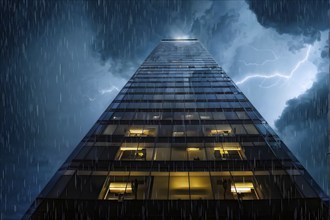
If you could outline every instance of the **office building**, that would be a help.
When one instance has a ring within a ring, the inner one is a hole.
[[[43,219],[65,218],[70,219],[160,218],[165,219],[238,219],[270,218],[283,219],[323,219],[327,214],[327,197],[321,189],[244,95],[197,39],[163,39],[151,53],[124,87],[38,197],[27,212],[24,218]]]

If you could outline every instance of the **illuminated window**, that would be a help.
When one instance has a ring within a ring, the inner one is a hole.
[[[145,160],[146,158],[146,149],[138,148],[124,148],[123,146],[120,150],[118,157],[117,155],[117,160]]]
[[[237,182],[231,185],[231,192],[235,194],[246,193],[251,193],[254,188],[253,183],[251,182]]]
[[[196,147],[189,147],[185,150],[187,150],[188,156],[188,160],[196,160],[194,161],[202,160],[206,160],[205,150],[204,148]]]
[[[226,160],[237,159],[242,160],[246,158],[244,153],[242,149],[239,144],[240,143],[216,143],[214,144],[207,144],[209,147],[206,148],[206,150],[208,157],[209,160]]]
[[[190,195],[192,200],[203,199],[213,199],[213,195],[211,186],[211,182],[210,178],[209,173],[205,172],[189,172],[190,188]]]
[[[231,133],[231,129],[229,130],[218,129],[214,129],[210,131],[210,135],[213,136],[221,135],[222,136],[226,136],[230,134]]]
[[[139,129],[135,128],[137,129],[129,129],[129,134],[127,135],[132,136],[148,136],[149,132],[148,130]]]
[[[148,198],[148,191],[147,189],[150,184],[150,178],[145,178],[148,173],[144,172],[127,172],[119,171],[117,172],[113,171],[111,176],[109,176],[105,182],[101,191],[99,195],[99,199],[112,200],[121,200],[144,199]]]
[[[135,126],[137,127],[131,127],[128,131],[127,135],[131,137],[143,137],[152,136],[156,136],[156,130],[157,130],[155,126],[154,127],[150,126],[149,127],[147,126],[143,128],[141,125],[141,127]]]
[[[121,194],[128,193],[132,193],[132,188],[131,183],[114,182],[110,183],[109,188],[108,194],[109,193],[116,193]],[[107,195],[106,196],[107,198]]]
[[[153,156],[153,152],[154,148],[153,149],[153,144],[141,143],[140,144],[136,143],[124,143],[120,148],[116,156],[116,160],[152,160]]]
[[[169,190],[169,199],[174,200],[178,199],[182,199],[186,200],[190,199],[189,190],[189,183],[188,172],[172,172],[170,173]]]

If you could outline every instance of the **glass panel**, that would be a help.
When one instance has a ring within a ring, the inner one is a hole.
[[[184,120],[185,116],[185,113],[183,112],[174,112],[174,120]]]
[[[163,112],[163,114],[162,119],[165,120],[173,120],[173,113],[171,112]]]
[[[238,119],[238,118],[235,112],[225,112],[225,115],[226,119],[230,120],[234,120]]]
[[[199,112],[200,118],[202,120],[213,120],[213,117],[211,112]]]
[[[158,131],[159,135],[157,136],[162,137],[171,137],[173,132],[173,126],[169,125],[160,125],[159,128],[159,133]]]
[[[248,134],[259,134],[259,133],[253,124],[244,124],[244,126],[246,129]]]
[[[112,135],[116,129],[117,127],[117,125],[108,125],[104,131],[103,134],[106,135]]]
[[[170,176],[169,189],[169,199],[174,200],[181,199],[186,200],[190,199],[189,192],[189,187],[188,172],[171,172]]]
[[[232,132],[230,125],[226,124],[222,124],[218,125],[205,125],[204,128],[204,135],[206,132],[207,136],[227,136],[231,134]]]
[[[215,199],[234,199],[234,197],[230,190],[231,190],[231,180],[229,176],[211,176],[212,187]]]
[[[236,112],[239,119],[245,120],[243,119],[249,119],[249,118],[245,112]]]
[[[126,191],[125,198],[126,199],[149,199],[148,192],[148,187],[150,183],[150,177],[142,176],[133,176],[131,175],[129,179],[130,184],[131,184],[132,191],[131,193],[127,193]]]
[[[188,155],[188,160],[194,160],[196,161],[201,160],[206,160],[205,149],[201,147],[189,146],[189,144],[187,150],[186,148]]]
[[[162,119],[162,115],[161,114],[163,113],[159,112],[150,112],[146,113],[147,115],[147,120],[160,120]]]
[[[163,161],[171,160],[170,159],[170,153],[171,151],[170,144],[166,143],[157,143],[156,145],[154,157],[154,160]]]
[[[186,132],[187,136],[193,137],[197,137],[202,136],[200,125],[186,125]]]
[[[116,135],[125,135],[125,134],[127,131],[128,126],[126,125],[118,125],[117,128],[113,134]]]
[[[148,160],[152,160],[153,156],[153,149],[152,145],[148,144],[128,143],[124,143],[120,148],[116,156],[116,160],[143,160],[141,161]]]
[[[124,112],[115,112],[112,117],[111,119],[114,120],[121,120],[124,114]]]
[[[132,120],[135,114],[135,112],[126,112],[122,118],[122,120]]]
[[[239,124],[231,124],[232,130],[233,128],[233,133],[236,134],[240,134],[238,135],[242,134],[246,134],[246,132],[243,126]]]
[[[191,199],[197,200],[198,199],[213,199],[213,195],[211,185],[210,177],[208,172],[204,172],[208,175],[202,176],[194,176],[197,175],[202,172],[191,172],[189,173],[190,177],[190,191]]]
[[[136,114],[134,118],[136,120],[145,120],[146,118],[146,113],[144,112],[136,112]]]
[[[126,133],[126,136],[135,137],[143,137],[147,136],[147,132],[144,132],[143,127],[143,125],[134,125],[130,127]]]
[[[172,136],[175,137],[184,137],[185,135],[185,126],[183,125],[174,125],[173,127],[173,131]]]
[[[197,112],[187,112],[182,114],[184,114],[185,121],[186,120],[199,120],[199,116]]]
[[[225,120],[226,118],[224,112],[213,112],[213,116],[214,120]]]
[[[187,160],[187,153],[186,146],[183,144],[172,144],[171,159],[172,160]]]
[[[246,159],[244,152],[243,153],[242,149],[238,143],[214,143],[213,147],[209,147],[209,143],[207,146],[206,151],[208,160],[241,160]]]
[[[108,200],[118,200],[122,201],[126,193],[128,194],[132,194],[132,187],[131,182],[128,181],[128,176],[109,176],[105,184],[105,189],[104,196],[102,195],[101,194],[103,194],[102,190],[100,195],[101,196],[103,196],[103,199]]]
[[[153,179],[152,195],[151,196],[152,199],[163,200],[169,199],[168,198],[168,191],[169,177],[167,176],[154,176]]]
[[[234,197],[235,198],[242,200],[253,200],[258,199],[258,195],[256,193],[255,189],[254,184],[251,177],[235,177],[237,176],[233,177],[234,181],[231,182],[230,187],[230,191]]]

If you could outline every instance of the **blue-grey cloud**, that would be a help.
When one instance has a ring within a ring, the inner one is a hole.
[[[255,0],[247,0],[251,10],[255,13],[260,24],[266,27],[274,28],[280,33],[285,33],[297,35],[305,35],[305,43],[311,43],[320,38],[320,31],[328,29],[329,26],[328,21],[328,17],[329,1],[325,0],[319,0],[315,1],[311,0],[298,0],[294,1],[280,0],[267,0],[263,1]]]
[[[312,175],[323,188],[327,190],[327,176],[325,174],[327,170],[327,156],[328,140],[327,136],[328,126],[327,118],[328,100],[328,89],[329,85],[327,68],[329,64],[328,62],[327,55],[328,47],[326,47],[322,54],[324,58],[319,67],[319,72],[316,80],[310,89],[298,97],[287,101],[287,106],[282,113],[282,114],[275,124],[280,135],[293,152],[305,167],[309,170]]]
[[[289,100],[286,107],[275,124],[278,132],[285,142],[306,168],[310,171],[312,175],[324,189],[327,189],[327,177],[323,174],[327,171],[326,162],[326,158],[328,142],[327,135],[327,117],[328,73],[328,46],[320,53],[320,58],[321,62],[318,62],[318,76],[312,87],[299,97]],[[299,40],[293,40],[288,42],[288,49],[294,52],[299,50],[307,44],[312,44],[321,39],[321,31],[328,29],[328,16],[329,2],[326,0],[315,1],[305,0],[292,1],[280,0],[267,0],[263,1],[253,0],[247,0],[251,10],[255,13],[259,23],[267,28],[272,28],[281,34],[285,34],[297,36],[302,36]]]
[[[120,89],[150,51],[162,38],[171,37],[176,34],[186,34],[200,39],[220,63],[232,67],[236,61],[244,58],[237,48],[250,42],[257,27],[256,22],[247,20],[246,24],[239,23],[244,15],[249,19],[251,14],[244,2],[234,1],[196,1],[176,0],[152,1],[148,0],[122,1],[73,1],[69,0],[55,1],[14,1],[0,1],[0,65],[1,69],[0,82],[0,120],[0,148],[0,171],[6,178],[0,178],[0,185],[3,189],[0,198],[2,218],[18,219],[38,193],[110,102],[118,91],[114,86]],[[233,76],[240,73],[239,69],[230,72]],[[255,30],[246,34],[243,30]]]

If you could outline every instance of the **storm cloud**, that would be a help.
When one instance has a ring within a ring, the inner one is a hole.
[[[314,41],[319,39],[320,32],[329,28],[328,12],[329,8],[329,1],[325,0],[298,0],[294,1],[280,0],[267,0],[263,1],[253,0],[247,0],[251,10],[255,13],[260,24],[268,28],[273,28],[277,30],[281,34],[285,33],[297,35],[305,35],[305,43],[311,43]]]
[[[0,5],[0,65],[1,69],[0,82],[1,109],[0,140],[1,148],[0,161],[2,177],[0,181],[1,193],[1,219],[18,219],[75,147],[145,58],[161,39],[186,36],[198,38],[233,79],[238,80],[250,73],[262,68],[272,70],[280,66],[284,72],[287,66],[275,62],[277,54],[289,48],[297,54],[304,52],[304,42],[316,42],[319,38],[319,31],[326,28],[323,24],[315,25],[318,21],[314,16],[322,16],[325,12],[312,12],[306,21],[299,20],[291,22],[289,18],[285,21],[290,28],[284,28],[286,24],[276,20],[272,21],[274,13],[264,17],[264,10],[270,10],[272,2],[258,6],[249,2],[252,12],[245,1],[196,1],[176,0],[152,1],[148,0],[88,1],[61,1],[1,0]],[[315,126],[322,135],[324,111],[316,112],[317,107],[307,106],[316,102],[321,109],[325,108],[322,96],[324,85],[324,71],[320,69],[317,81],[308,93],[289,103],[287,108],[277,123],[280,133],[286,140],[292,129],[307,127],[304,132],[314,132]],[[264,97],[259,97],[260,91],[254,82],[246,85],[253,90],[249,95],[249,90],[244,91],[263,115],[272,114],[272,106],[262,110],[265,100],[272,99],[270,92]],[[304,144],[304,133],[295,132],[298,138],[286,141],[291,149],[312,149]],[[297,124],[294,119],[303,119],[303,113],[307,108],[311,119],[310,124]],[[307,169],[313,168],[313,161],[305,163],[306,154],[300,157]],[[289,58],[285,63],[294,64],[300,57]],[[323,151],[313,157],[322,160]],[[307,100],[304,106],[300,105],[301,100]],[[295,116],[291,108],[298,109]],[[273,66],[260,65],[265,62]],[[244,65],[252,62],[258,65]],[[323,57],[327,57],[327,53],[323,51]],[[285,89],[281,89],[286,93],[291,93]],[[269,29],[263,28],[258,21],[263,25]],[[282,34],[280,38],[276,31]],[[278,105],[277,99],[273,105]],[[321,173],[317,171],[314,176]]]
[[[327,101],[328,91],[328,72],[320,72],[318,75],[318,79],[308,91],[302,95],[287,102],[287,106],[280,117],[275,123],[277,129],[281,137],[298,159],[324,189],[327,187],[327,176],[324,174],[327,173],[327,150],[328,144],[327,133],[328,129],[327,116],[327,109],[328,105]]]
[[[278,120],[274,123],[280,136],[301,162],[324,189],[326,189],[328,180],[325,174],[327,170],[326,166],[328,141],[327,136],[328,125],[327,121],[328,91],[328,55],[329,47],[327,45],[319,54],[318,60],[314,61],[318,67],[318,72],[317,77],[311,88],[301,95],[296,98],[287,101],[286,106]],[[292,1],[278,0],[274,1],[268,0],[264,1],[248,0],[249,7],[255,13],[260,24],[266,27],[275,29],[278,33],[298,36],[302,36],[301,41],[296,42],[292,41],[288,43],[289,49],[293,51],[298,50],[305,44],[312,44],[320,40],[321,32],[329,28],[329,21],[328,16],[329,2],[325,0],[315,1],[304,0]]]

